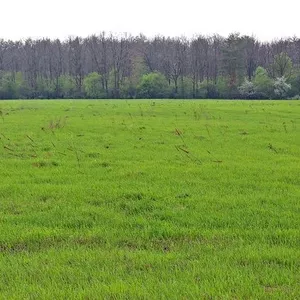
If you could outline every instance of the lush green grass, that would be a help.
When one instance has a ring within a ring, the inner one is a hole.
[[[300,101],[146,101],[1,101],[0,135],[1,139],[0,198],[0,299],[101,299],[130,299],[257,298],[300,299]]]

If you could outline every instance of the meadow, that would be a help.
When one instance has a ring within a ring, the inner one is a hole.
[[[0,101],[0,271],[0,299],[300,299],[300,101],[269,101],[111,100],[91,101],[83,100]]]

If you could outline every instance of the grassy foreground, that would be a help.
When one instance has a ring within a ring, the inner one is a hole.
[[[265,299],[300,299],[300,101],[167,101],[115,101],[0,101],[0,153],[1,159],[0,180],[0,299],[234,299],[256,298]]]

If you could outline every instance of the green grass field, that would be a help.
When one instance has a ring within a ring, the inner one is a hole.
[[[107,101],[0,101],[1,168],[0,175],[0,299],[251,299],[300,299],[300,101],[185,101],[181,100]]]

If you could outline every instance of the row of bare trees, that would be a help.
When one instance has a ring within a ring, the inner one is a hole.
[[[262,43],[253,37],[236,34],[232,34],[225,38],[218,35],[208,36],[197,36],[191,39],[183,37],[177,38],[169,38],[161,36],[149,39],[142,35],[138,36],[124,35],[120,36],[104,33],[86,38],[73,37],[63,41],[46,39],[16,41],[0,40],[0,98],[24,98],[47,97],[55,98],[68,97],[88,97],[88,90],[94,89],[99,90],[99,97],[112,98],[136,97],[144,76],[150,73],[159,73],[163,75],[168,85],[166,97],[187,97],[191,98],[208,97],[235,97],[238,93],[239,87],[245,80],[252,81],[259,66],[265,69],[270,78],[284,77],[288,80],[293,77],[293,82],[297,82],[300,65],[300,38],[282,39],[270,42]],[[94,74],[93,79],[87,80],[90,74]]]

